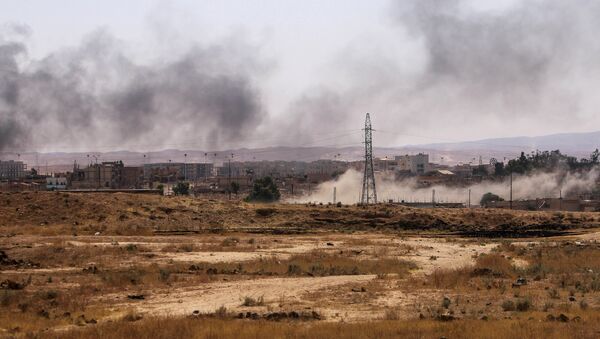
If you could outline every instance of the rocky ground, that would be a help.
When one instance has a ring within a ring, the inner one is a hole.
[[[101,194],[26,193],[0,195],[0,332],[3,336],[69,336],[94,337],[117,327],[131,334],[129,324],[139,329],[158,319],[212,321],[251,324],[267,329],[272,321],[296,331],[299,323],[315,329],[331,324],[357,324],[351,326],[404,326],[416,322],[425,328],[419,337],[455,332],[457,324],[476,322],[477,326],[515,327],[515,322],[536,326],[550,337],[569,337],[562,334],[579,333],[584,337],[600,335],[600,230],[596,213],[551,213],[490,210],[420,210],[391,205],[363,208],[351,206],[263,205],[141,195]]]

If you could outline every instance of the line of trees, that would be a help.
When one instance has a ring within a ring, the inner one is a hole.
[[[511,173],[525,174],[534,171],[553,171],[559,169],[563,169],[568,171],[589,170],[600,164],[600,153],[597,148],[588,158],[577,159],[576,157],[566,155],[561,153],[560,150],[546,151],[536,151],[529,154],[522,152],[518,158],[509,160],[507,164],[500,162],[495,164],[495,174],[502,176]]]
[[[274,202],[279,200],[281,196],[278,188],[275,182],[271,177],[268,176],[255,180],[251,193],[244,199],[249,202]],[[172,189],[174,194],[178,196],[189,195],[190,193],[190,185],[186,182],[178,182]],[[228,191],[237,195],[240,190],[240,185],[236,182],[232,182],[227,188]],[[161,190],[165,190],[162,184],[156,187]]]
[[[280,200],[280,193],[277,187],[275,181],[270,177],[268,176],[263,178],[255,180],[252,190],[245,200],[249,202],[274,202]]]

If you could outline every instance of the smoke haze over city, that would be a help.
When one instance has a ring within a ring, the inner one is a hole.
[[[0,1],[0,119],[0,152],[187,149],[217,150],[238,147],[290,146],[361,146],[360,128],[365,112],[372,112],[376,145],[391,146],[567,132],[587,132],[599,129],[600,117],[596,112],[600,69],[598,32],[600,28],[600,4],[587,1],[485,1],[463,0],[441,1],[356,1],[308,2],[266,1],[250,4],[243,1],[225,1],[219,6],[197,1],[132,1],[127,3],[104,1],[88,7],[67,1],[48,3]]]

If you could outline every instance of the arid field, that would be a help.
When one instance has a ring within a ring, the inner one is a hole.
[[[177,197],[123,194],[38,193],[0,193],[0,336],[44,338],[228,338],[239,337],[262,338],[441,338],[479,337],[484,338],[596,338],[600,336],[600,213],[532,212],[483,209],[416,209],[389,204],[366,207],[329,205],[257,204]]]

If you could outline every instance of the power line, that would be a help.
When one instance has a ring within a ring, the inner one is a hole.
[[[187,138],[175,143],[149,143],[125,144],[128,149],[143,149],[147,150],[151,148],[160,148],[163,150],[171,148],[196,147],[205,149],[204,142],[198,141],[197,138]],[[341,130],[339,131],[334,131],[327,133],[331,136],[322,140],[320,139],[314,140],[304,146],[309,146],[313,143],[345,136],[360,132],[360,130]],[[262,137],[250,138],[244,138],[242,142],[247,143],[257,141],[267,142],[275,140],[276,141],[271,143],[278,143],[277,141],[281,140],[281,137],[273,137],[271,138],[263,136]],[[96,146],[92,147],[94,151],[107,150],[118,150],[125,146],[122,142],[121,144]],[[305,138],[322,136],[326,133],[316,132],[314,133],[305,133],[299,136]],[[18,150],[20,151],[6,152],[4,153],[33,153],[37,151],[30,151]],[[229,150],[225,149],[217,152],[226,152]],[[86,153],[87,151],[82,152],[71,152],[74,153]],[[216,151],[212,150],[211,153]]]
[[[370,119],[370,115],[368,112],[366,115],[364,132],[365,136],[365,165],[362,186],[361,200],[361,204],[377,203],[377,196],[375,183],[373,163],[372,140],[372,128]]]

